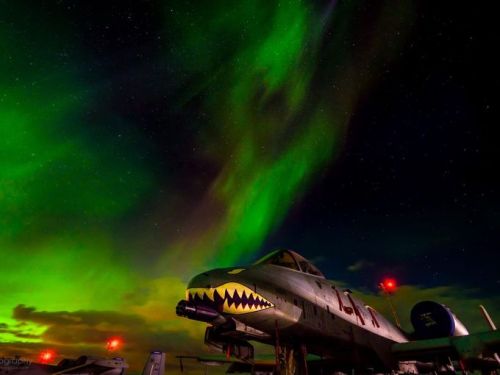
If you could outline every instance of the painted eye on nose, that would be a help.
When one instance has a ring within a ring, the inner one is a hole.
[[[238,274],[246,270],[243,268],[238,268],[227,272],[227,274],[233,275]]]

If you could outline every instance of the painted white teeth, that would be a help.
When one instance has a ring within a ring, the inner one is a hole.
[[[259,311],[275,306],[263,297],[249,288],[239,283],[229,282],[214,288],[191,288],[187,290],[187,297],[191,300],[199,300],[207,302],[210,304],[210,301],[218,304],[218,309],[222,308],[222,312],[233,314],[241,314]]]

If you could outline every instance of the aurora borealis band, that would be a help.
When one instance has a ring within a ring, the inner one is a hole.
[[[60,357],[85,353],[104,355],[105,340],[113,335],[125,338],[123,354],[136,371],[150,349],[166,350],[170,355],[202,352],[203,325],[175,318],[174,304],[183,297],[187,280],[202,269],[250,262],[276,246],[291,247],[311,259],[330,277],[355,287],[375,306],[376,281],[387,273],[402,280],[399,309],[404,322],[412,303],[420,298],[441,298],[478,331],[482,326],[475,306],[482,301],[499,320],[497,248],[500,243],[498,153],[492,128],[495,111],[489,84],[495,66],[485,55],[491,36],[486,10],[448,9],[407,1],[383,6],[351,1],[220,1],[204,2],[112,2],[35,1],[0,2],[0,354],[34,357],[41,349],[54,348]]]

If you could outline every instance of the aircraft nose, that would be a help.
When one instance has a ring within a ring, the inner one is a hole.
[[[214,281],[209,272],[205,272],[196,276],[189,281],[187,288],[211,288]]]
[[[202,273],[197,275],[188,282],[187,288],[214,288],[224,283],[235,280],[235,276],[227,272],[233,269],[221,268],[223,269],[215,269],[208,271]]]

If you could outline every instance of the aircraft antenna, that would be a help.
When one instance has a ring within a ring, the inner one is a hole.
[[[491,317],[486,309],[483,305],[479,305],[481,312],[487,323],[492,331],[496,331],[498,329],[497,328]],[[497,362],[498,363],[500,364],[500,357],[497,352],[493,353],[493,356]]]
[[[397,325],[397,327],[401,329],[401,326],[399,318],[392,300],[391,297],[396,288],[396,282],[392,279],[387,279],[385,280],[379,284],[379,288],[381,289],[387,300],[396,325]]]
[[[497,328],[495,324],[489,314],[485,307],[483,305],[479,305],[481,312],[491,330],[493,331],[497,330]]]

